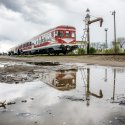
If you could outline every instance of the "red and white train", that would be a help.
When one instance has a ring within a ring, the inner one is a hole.
[[[56,54],[54,55],[61,53],[66,54],[77,48],[76,41],[76,31],[75,27],[62,25],[63,26],[58,26],[45,32],[40,34],[36,36],[24,43],[10,49],[12,50],[9,51],[9,55],[13,55],[28,54]]]

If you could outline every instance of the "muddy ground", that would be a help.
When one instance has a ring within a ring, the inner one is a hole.
[[[1,56],[0,59],[0,125],[125,125],[125,69],[124,56],[73,56],[53,56],[31,57],[6,57]],[[97,64],[102,65],[104,66],[98,66]]]
[[[42,80],[43,75],[48,74],[50,74],[54,72],[65,71],[73,70],[77,70],[77,66],[75,65],[69,65],[61,64],[57,62],[21,62],[1,61],[0,64],[0,82],[3,83],[8,83],[10,84],[15,83],[17,84],[21,82],[21,83],[30,82],[36,79],[40,79],[41,78]]]
[[[88,55],[85,55],[81,56],[29,56],[23,57],[25,56],[21,57],[23,56],[14,57],[4,56],[0,56],[0,60],[2,61],[6,60],[7,61],[14,61],[29,62],[43,62],[41,61],[45,62],[44,61],[65,63],[82,63],[93,64],[97,64],[105,66],[110,66],[125,67],[125,56],[123,55],[106,55],[108,56],[102,55],[103,56],[97,55],[92,55],[86,56]]]

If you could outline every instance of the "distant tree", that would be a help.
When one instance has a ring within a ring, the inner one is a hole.
[[[125,38],[124,37],[121,37],[117,38],[117,43],[119,44],[120,48],[124,48],[123,47],[125,44]]]
[[[97,42],[93,43],[91,43],[91,47],[92,47],[98,50],[103,50],[105,47],[105,43]]]
[[[99,42],[93,42],[95,43],[91,43],[91,47],[98,49],[96,50],[100,49],[100,47],[101,43]]]

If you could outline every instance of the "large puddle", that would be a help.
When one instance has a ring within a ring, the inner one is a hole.
[[[12,84],[0,83],[0,101],[5,103],[5,107],[0,107],[0,125],[32,125],[36,124],[43,125],[111,125],[125,125],[125,68],[115,67],[109,67],[89,65],[76,64],[79,68],[76,70],[62,70],[54,71],[43,73],[39,76],[40,78],[30,82],[18,84]]]

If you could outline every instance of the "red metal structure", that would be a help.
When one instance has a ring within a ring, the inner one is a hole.
[[[63,26],[58,26],[45,32],[40,34],[36,36],[24,43],[12,48],[9,52],[10,55],[30,54],[56,54],[54,55],[61,53],[65,54],[77,48],[76,41],[76,31],[75,27],[62,25]]]

